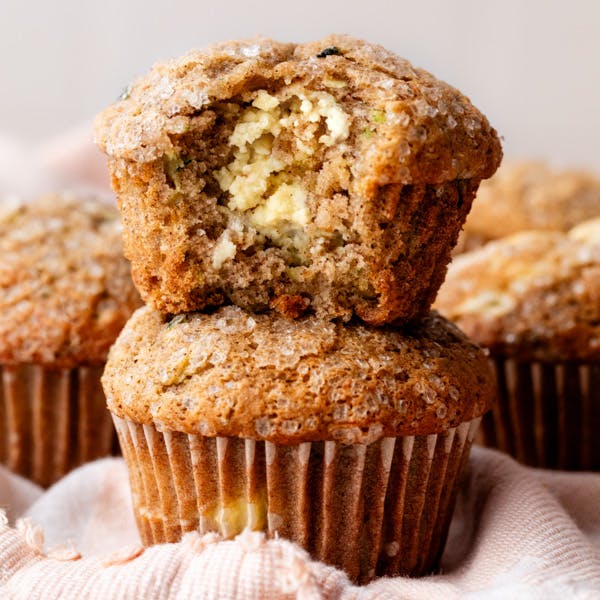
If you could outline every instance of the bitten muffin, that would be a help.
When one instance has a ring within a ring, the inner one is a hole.
[[[116,208],[88,199],[65,195],[51,195],[30,204],[1,204],[0,209],[0,423],[0,461],[16,472],[48,486],[78,464],[110,453],[116,439],[100,383],[100,377],[108,350],[122,327],[140,301],[129,274],[129,266],[122,254],[121,228]]]
[[[193,313],[169,318],[145,306],[134,314],[111,349],[102,381],[129,471],[136,518],[144,544],[179,540],[185,531],[217,531],[228,538],[249,527],[294,540],[317,558],[344,569],[352,579],[363,582],[382,574],[422,574],[434,570],[443,549],[459,478],[481,415],[487,410],[494,395],[492,375],[483,352],[447,321],[434,314],[404,330],[323,321],[311,316],[293,321],[277,314],[253,315],[230,305],[211,314]]]
[[[436,301],[436,307],[477,342],[488,348],[497,373],[499,398],[491,417],[484,419],[483,431],[486,443],[509,452],[527,464],[548,468],[600,470],[600,448],[594,437],[600,426],[600,218],[579,225],[568,233],[554,232],[524,232],[489,243],[484,247],[456,257]]]
[[[478,247],[493,239],[497,239],[521,231],[536,229],[566,231],[581,222],[600,215],[600,177],[590,172],[579,170],[564,170],[552,169],[546,163],[531,161],[506,162],[489,181],[483,182],[477,193],[477,198],[466,221],[459,245],[462,251]]]
[[[330,36],[320,41],[297,45],[259,39],[219,44],[155,66],[96,120],[96,141],[107,154],[124,224],[125,253],[132,260],[133,278],[145,301],[163,313],[181,313],[232,302],[253,312],[273,307],[291,318],[310,312],[322,318],[348,320],[354,314],[373,325],[410,320],[426,314],[444,277],[446,266],[481,179],[492,175],[501,160],[500,141],[484,116],[458,91],[379,46],[344,36]]]

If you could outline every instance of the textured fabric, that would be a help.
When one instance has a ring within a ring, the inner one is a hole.
[[[183,599],[191,598],[222,599],[367,599],[541,598],[600,598],[600,474],[538,471],[520,466],[503,454],[475,447],[459,497],[440,574],[420,579],[397,578],[377,580],[362,588],[352,585],[341,571],[311,560],[302,549],[285,540],[268,540],[260,533],[246,531],[232,541],[220,541],[217,535],[188,533],[182,542],[142,549],[133,519],[126,471],[122,459],[105,459],[79,468],[45,492],[4,470],[0,470],[0,504],[7,512],[0,523],[0,598],[52,600],[56,598]]]

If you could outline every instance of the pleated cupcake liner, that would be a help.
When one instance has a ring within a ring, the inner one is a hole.
[[[103,367],[82,367],[71,369],[51,369],[40,365],[27,364],[15,366],[0,365],[0,462],[13,471],[45,487],[50,485],[80,464],[114,453],[118,448],[115,432],[100,382]]]
[[[147,545],[178,540],[187,531],[217,532],[229,539],[246,528],[266,531],[269,536],[290,539],[306,549],[312,557],[345,570],[352,580],[363,583],[382,575],[419,575],[433,572],[439,564],[453,511],[459,481],[480,419],[474,419],[438,435],[385,438],[367,445],[347,445],[333,441],[309,442],[288,446],[250,439],[189,435],[140,424],[113,416],[130,478],[135,516],[143,543]]]
[[[600,443],[597,438],[600,427],[600,364],[570,361],[549,363],[533,361],[521,361],[496,357],[492,361],[496,374],[498,386],[498,398],[491,412],[484,417],[481,431],[483,444],[509,453],[522,463],[535,467],[568,470],[587,470],[600,471]]]

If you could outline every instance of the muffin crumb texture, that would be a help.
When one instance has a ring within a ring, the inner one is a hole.
[[[486,356],[451,324],[434,314],[405,332],[389,328],[375,329],[354,323],[342,325],[309,317],[294,321],[274,315],[251,315],[236,307],[225,307],[210,315],[197,313],[168,318],[146,307],[136,312],[113,347],[102,379],[110,410],[119,417],[142,423],[152,423],[159,428],[206,436],[237,436],[283,443],[330,440],[346,443],[368,443],[386,436],[421,435],[440,432],[481,415],[489,408],[493,390]]]
[[[493,174],[502,156],[498,138],[483,115],[458,91],[383,49],[345,36],[332,36],[322,41],[299,45],[279,43],[265,39],[220,44],[156,66],[132,87],[125,98],[106,110],[96,121],[97,144],[107,153],[124,222],[125,251],[132,262],[134,279],[145,300],[160,312],[181,313],[232,303],[254,312],[274,307],[291,318],[307,312],[323,318],[351,319],[354,314],[373,325],[410,320],[427,314],[480,180]],[[301,312],[299,302],[288,300],[300,296],[307,299]]]

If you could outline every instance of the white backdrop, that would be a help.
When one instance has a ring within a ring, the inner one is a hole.
[[[0,133],[28,141],[41,140],[81,123],[117,97],[131,78],[146,71],[153,62],[214,41],[262,33],[286,41],[306,41],[333,32],[345,32],[383,44],[464,91],[489,118],[505,140],[505,151],[510,156],[547,158],[558,164],[582,165],[600,169],[600,2],[589,0],[505,0],[501,2],[462,0],[429,2],[381,0],[355,2],[340,0],[257,1],[247,0],[152,0],[46,1],[0,0]]]

